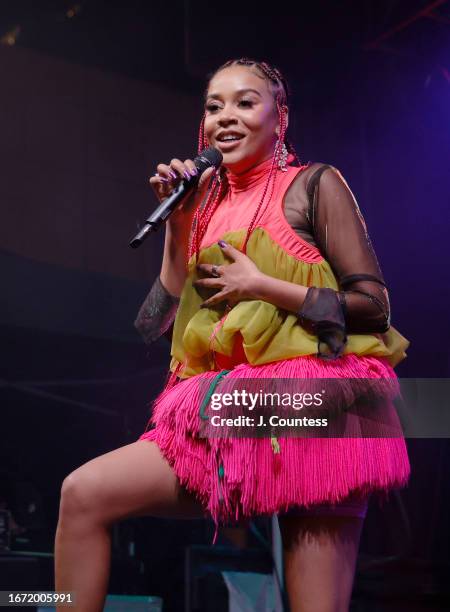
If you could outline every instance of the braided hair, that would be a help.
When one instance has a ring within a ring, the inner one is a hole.
[[[261,62],[246,58],[228,60],[216,70],[208,75],[207,89],[212,78],[222,70],[234,66],[245,66],[257,70],[260,76],[267,80],[275,102],[279,121],[279,135],[272,159],[272,163],[267,178],[266,184],[261,199],[250,224],[241,250],[245,253],[248,240],[254,228],[264,202],[265,206],[261,214],[265,211],[272,197],[277,168],[277,164],[284,144],[288,152],[292,154],[298,165],[302,165],[291,142],[285,139],[287,127],[287,113],[290,91],[286,80],[278,69],[265,62]],[[220,169],[214,174],[206,201],[198,206],[193,219],[188,255],[190,259],[195,250],[196,256],[198,262],[201,241],[205,233],[211,218],[225,193],[226,187],[224,180],[220,176]],[[205,115],[204,113],[200,123],[198,142],[198,154],[209,145],[205,135]]]

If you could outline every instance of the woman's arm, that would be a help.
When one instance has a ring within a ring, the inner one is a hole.
[[[316,183],[316,189],[310,189],[316,196],[309,211],[309,215],[315,239],[321,252],[332,268],[341,288],[337,301],[343,308],[347,331],[358,333],[374,333],[387,331],[390,324],[390,308],[388,292],[384,282],[383,276],[369,237],[364,219],[353,195],[339,171],[329,165],[321,165],[312,175],[308,184],[308,188],[314,187],[312,181]],[[320,291],[314,291],[315,287],[305,287],[264,275],[258,282],[254,290],[261,299],[271,302],[281,308],[298,313],[307,305],[309,311],[314,307],[324,313]],[[308,289],[310,294],[305,305]],[[323,291],[323,296],[329,292]]]
[[[139,311],[135,321],[134,326],[142,336],[146,344],[150,344],[163,335],[170,341],[172,337],[172,327],[180,301],[180,297],[187,274],[187,269],[186,265],[188,248],[188,240],[186,228],[181,230],[175,225],[171,223],[169,218],[165,228],[165,241],[161,272],[155,280]]]
[[[151,344],[164,334],[170,341],[172,324],[175,318],[180,298],[171,295],[162,284],[159,274],[154,282],[150,291],[141,307],[134,323],[135,327],[142,336],[146,344]]]
[[[260,299],[271,303],[281,308],[294,312],[299,318],[301,325],[310,333],[318,337],[318,356],[327,359],[334,359],[340,356],[343,352],[347,339],[343,307],[339,293],[330,288],[305,287],[297,284],[261,274],[260,278],[255,282],[252,291],[253,299]]]
[[[343,306],[347,331],[355,333],[383,333],[390,328],[390,307],[388,291],[374,250],[368,233],[365,221],[354,196],[340,172],[332,166],[323,164],[311,176],[307,189],[312,197],[309,216],[313,232],[320,251],[331,266],[340,286],[339,296]]]
[[[345,180],[336,168],[324,164],[313,168],[307,187],[311,202],[308,213],[314,238],[321,252],[332,268],[340,286],[339,292],[328,288],[305,287],[263,275],[255,285],[254,292],[258,298],[274,304],[281,308],[297,313],[303,326],[309,331],[319,336],[319,354],[321,354],[321,342],[326,344],[334,356],[341,354],[347,340],[346,333],[384,333],[390,328],[390,306],[388,293],[379,264],[371,243],[363,216],[354,197]]]
[[[197,204],[207,197],[208,190],[211,184],[214,168],[212,167],[204,171],[195,190],[190,192],[178,206],[167,221],[165,227],[165,243],[161,270],[144,302],[141,307],[134,323],[135,327],[143,337],[145,342],[149,345],[163,335],[171,342],[172,336],[173,324],[188,271],[187,266],[190,232]],[[150,178],[150,184],[161,203],[179,183],[181,179],[193,176],[198,172],[192,159],[187,159],[184,163],[174,157],[169,165],[161,164],[157,166],[158,173]]]

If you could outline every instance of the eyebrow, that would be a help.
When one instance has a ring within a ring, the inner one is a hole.
[[[245,88],[236,91],[237,94],[243,94],[241,93],[251,92],[256,94],[260,97],[262,98],[262,95],[257,90],[250,88]],[[208,95],[207,95],[206,99],[211,98],[221,98],[220,94],[213,93]]]

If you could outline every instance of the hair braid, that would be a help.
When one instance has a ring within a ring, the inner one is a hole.
[[[242,248],[242,252],[246,253],[246,246],[255,225],[258,219],[259,215],[261,209],[270,185],[271,189],[261,216],[264,214],[267,207],[272,198],[277,168],[276,165],[280,156],[284,140],[286,129],[286,116],[282,102],[282,98],[280,94],[276,101],[280,124],[280,131],[279,138],[272,157],[272,162],[264,190],[260,201],[248,228],[245,240]]]
[[[200,249],[200,244],[210,220],[215,210],[220,202],[220,198],[222,190],[222,182],[219,181],[218,176],[218,171],[216,171],[205,202],[204,205],[200,202],[195,212],[191,228],[188,252],[188,262],[194,253],[195,251],[196,261],[198,264]]]
[[[198,149],[197,153],[200,154],[208,145],[205,134],[204,126],[205,120],[205,113],[204,113],[200,123],[198,141]]]

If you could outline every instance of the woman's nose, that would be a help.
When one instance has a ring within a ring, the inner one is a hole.
[[[217,117],[217,121],[220,126],[227,125],[231,123],[236,123],[237,119],[232,109],[228,108],[223,108]]]

